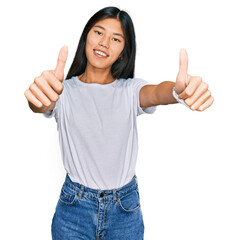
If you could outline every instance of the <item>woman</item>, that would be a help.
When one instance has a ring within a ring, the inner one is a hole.
[[[212,104],[213,99],[206,83],[202,82],[201,77],[193,77],[187,74],[187,56],[186,51],[182,50],[180,56],[180,68],[175,82],[164,82],[158,85],[150,85],[147,81],[134,77],[134,70],[136,49],[134,27],[129,15],[115,7],[107,7],[97,12],[90,18],[83,31],[74,59],[67,76],[64,81],[64,69],[68,51],[66,46],[60,50],[56,70],[45,71],[39,76],[25,93],[31,108],[34,112],[42,113],[46,117],[55,117],[59,134],[60,147],[65,170],[67,174],[61,191],[52,222],[52,239],[125,239],[136,240],[143,239],[144,233],[144,226],[137,180],[135,169],[138,148],[137,135],[136,117],[144,113],[154,114],[157,105],[163,104],[170,104],[185,100],[184,104],[194,110],[203,111]]]

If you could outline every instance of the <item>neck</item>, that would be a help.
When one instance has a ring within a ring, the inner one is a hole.
[[[80,80],[86,83],[92,83],[107,84],[113,82],[115,79],[112,77],[110,69],[109,70],[92,68],[88,66],[87,66],[84,73],[77,77],[80,79]]]

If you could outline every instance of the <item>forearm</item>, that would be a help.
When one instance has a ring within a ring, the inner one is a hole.
[[[175,87],[175,82],[167,81],[165,81],[157,85],[156,89],[156,93],[158,102],[158,105],[162,105],[173,104],[178,103],[176,99],[174,98],[172,93],[173,89],[174,85]]]

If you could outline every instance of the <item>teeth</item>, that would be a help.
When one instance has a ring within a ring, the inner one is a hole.
[[[107,55],[99,51],[97,51],[95,50],[96,53],[103,56],[107,56]]]

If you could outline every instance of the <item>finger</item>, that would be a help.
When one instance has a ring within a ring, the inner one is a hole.
[[[46,74],[45,72],[44,75],[47,74],[47,80],[42,76],[36,78],[34,81],[37,86],[51,102],[56,102],[59,98],[59,94],[56,93],[48,83],[48,82],[50,78],[49,76],[50,74],[48,70]],[[57,81],[60,83],[60,82],[58,79]]]
[[[214,99],[211,95],[210,98],[202,105],[198,108],[198,111],[203,111],[212,105],[214,101]]]
[[[193,95],[185,100],[185,102],[188,106],[192,106],[204,93],[208,90],[208,84],[204,82],[202,82],[195,91]]]
[[[183,47],[180,51],[180,55],[179,70],[179,74],[185,77],[188,73],[188,56],[186,51]]]
[[[28,101],[30,102],[34,105],[39,108],[41,108],[43,105],[33,94],[30,89],[27,89],[24,94]]]
[[[188,56],[186,50],[182,48],[180,51],[179,64],[179,71],[176,78],[175,89],[178,94],[179,94],[184,91],[189,82],[188,81]]]
[[[208,90],[201,96],[200,96],[198,100],[190,107],[192,109],[190,110],[195,110],[197,109],[202,105],[210,98],[211,94],[212,93]]]
[[[50,106],[52,102],[51,102],[48,98],[40,89],[35,83],[32,83],[30,86],[29,90],[30,88],[30,90],[33,94],[43,105],[48,107],[49,106]]]
[[[58,57],[57,64],[55,70],[55,74],[57,78],[61,81],[63,81],[64,75],[64,70],[68,54],[68,48],[67,46],[63,46],[60,51]]]
[[[201,84],[202,80],[200,77],[191,77],[190,76],[188,85],[185,89],[178,97],[182,99],[186,99],[190,97],[194,94],[196,90],[199,86]]]
[[[44,90],[48,90],[48,91],[44,93],[49,93],[50,95],[47,95],[50,97],[51,94],[52,98],[54,94],[54,99],[59,95],[62,93],[64,86],[61,81],[58,80],[55,75],[55,71],[51,70],[47,71],[45,71],[41,74],[44,74],[44,79],[42,79],[43,81],[38,84],[43,88],[40,89]],[[45,80],[47,81],[44,81]]]

